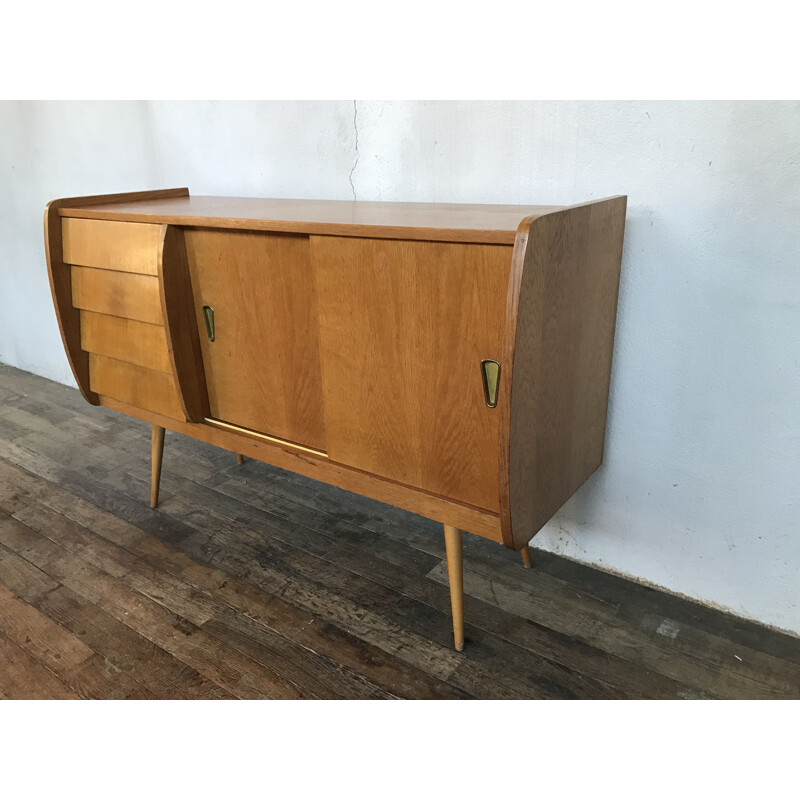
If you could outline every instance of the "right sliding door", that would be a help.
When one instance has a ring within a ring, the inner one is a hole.
[[[329,459],[484,509],[498,511],[499,412],[486,405],[481,363],[485,359],[500,360],[512,246],[311,236],[311,251],[319,308],[321,361]]]

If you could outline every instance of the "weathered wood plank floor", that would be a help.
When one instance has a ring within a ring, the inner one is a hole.
[[[466,650],[453,651],[443,537],[438,524],[252,461],[238,467],[233,454],[167,432],[160,509],[149,510],[149,426],[85,403],[78,392],[0,364],[0,698],[800,698],[800,640],[536,550],[534,570],[522,570],[518,555],[476,537],[465,536]]]

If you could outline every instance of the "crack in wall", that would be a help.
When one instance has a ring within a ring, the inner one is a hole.
[[[356,200],[356,192],[353,180],[353,176],[359,161],[358,127],[357,126],[357,100],[353,100],[353,107],[354,111],[353,120],[353,124],[355,136],[355,158],[349,176],[349,180],[354,200]]]

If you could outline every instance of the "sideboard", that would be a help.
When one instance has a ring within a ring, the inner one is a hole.
[[[464,647],[462,530],[487,538],[521,552],[524,566],[530,566],[529,541],[602,462],[626,204],[622,196],[571,206],[465,205],[190,197],[187,189],[166,190],[55,200],[45,210],[45,242],[51,290],[63,342],[78,387],[87,401],[149,422],[152,427],[152,507],[157,505],[165,428],[436,520],[444,526],[456,650]]]

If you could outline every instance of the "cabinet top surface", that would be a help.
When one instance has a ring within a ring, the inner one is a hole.
[[[518,226],[526,217],[558,210],[561,206],[487,205],[245,198],[188,196],[158,199],[80,204],[80,198],[59,209],[61,216],[136,222],[245,229],[297,233],[509,244],[513,244]]]

